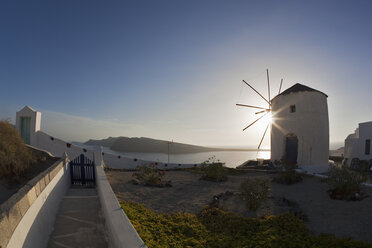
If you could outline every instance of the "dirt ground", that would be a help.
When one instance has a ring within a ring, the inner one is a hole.
[[[365,187],[364,192],[370,196],[360,201],[349,202],[330,199],[327,193],[328,185],[316,177],[305,176],[302,182],[292,185],[284,185],[271,182],[271,196],[266,204],[257,211],[256,215],[273,214],[293,210],[293,206],[285,206],[278,203],[278,199],[286,199],[295,205],[294,209],[303,213],[306,219],[305,223],[311,232],[315,234],[326,233],[333,234],[339,237],[350,237],[359,240],[372,241],[372,188]],[[165,180],[171,180],[173,187],[150,187],[132,184],[132,172],[106,171],[108,179],[119,201],[132,201],[141,203],[158,212],[165,213],[180,211],[198,214],[204,206],[209,205],[213,200],[214,196],[228,191],[237,193],[239,185],[245,178],[256,176],[272,177],[274,175],[257,172],[228,177],[228,181],[219,183],[201,180],[199,174],[183,171],[170,171],[166,172]],[[238,212],[246,216],[252,216],[251,212],[247,211],[241,198],[235,195],[231,197],[221,197],[221,206],[230,211]]]

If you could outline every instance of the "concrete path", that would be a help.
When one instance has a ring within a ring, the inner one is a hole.
[[[107,240],[107,236],[105,232],[104,217],[103,219],[100,203],[96,189],[92,188],[70,188],[61,203],[56,219],[53,232],[49,240],[48,247],[53,248],[72,248],[79,247],[77,248],[92,247],[108,247]]]

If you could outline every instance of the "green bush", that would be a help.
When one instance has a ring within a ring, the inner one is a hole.
[[[185,213],[159,214],[147,208],[141,204],[130,202],[125,202],[120,204],[133,225],[142,239],[149,248],[154,248],[203,247],[210,248],[223,247],[227,248],[244,247],[308,247],[344,247],[348,248],[357,247],[372,247],[372,244],[348,239],[342,239],[336,238],[332,235],[323,234],[318,236],[313,236],[307,229],[301,220],[290,213],[286,213],[275,216],[271,216],[263,218],[247,218],[237,214],[224,211],[217,208],[206,208],[197,216],[193,214]]]
[[[264,177],[256,177],[254,178],[248,178],[243,181],[239,186],[239,190],[245,202],[248,209],[255,211],[266,201],[269,196],[270,192],[270,180]]]
[[[205,161],[201,164],[200,169],[203,175],[201,179],[215,181],[219,182],[228,180],[226,174],[228,173],[228,169],[224,166],[224,163],[223,163],[218,160],[216,161],[214,156]]]
[[[278,175],[272,180],[278,183],[285,184],[293,184],[301,181],[302,180],[302,176],[298,173],[296,171],[297,165],[288,160],[289,159],[282,158],[279,163],[280,173],[279,171]]]
[[[145,165],[141,165],[136,168],[137,171],[133,174],[138,180],[146,185],[153,186],[159,186],[163,184],[163,182],[162,180],[165,174],[164,172],[159,171],[155,168],[153,164],[148,165],[150,166]]]
[[[327,180],[331,193],[335,196],[340,196],[341,198],[348,197],[353,197],[356,193],[360,194],[361,190],[361,185],[366,179],[366,175],[362,173],[355,172],[350,170],[344,166],[340,168],[336,167],[332,167],[329,171],[329,177]]]
[[[24,143],[22,139],[19,134],[8,121],[0,121],[0,177],[5,177],[22,176],[30,166],[35,160],[34,156],[28,147]]]

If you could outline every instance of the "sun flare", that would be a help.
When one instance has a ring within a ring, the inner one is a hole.
[[[268,113],[264,116],[266,117],[263,117],[262,122],[263,124],[264,122],[265,126],[268,124],[272,124],[273,120],[272,113],[270,112],[266,112]]]

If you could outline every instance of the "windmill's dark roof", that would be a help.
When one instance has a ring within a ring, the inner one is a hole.
[[[314,92],[318,92],[328,97],[325,93],[322,92],[309,87],[301,84],[299,84],[298,83],[294,85],[281,93],[282,94],[280,94],[276,96],[282,95],[286,95],[292,93],[300,92],[305,91]]]

